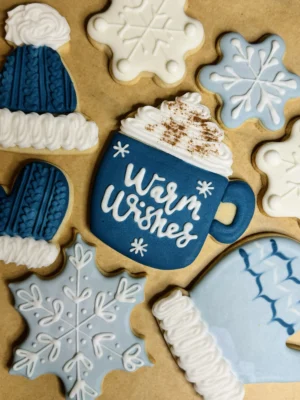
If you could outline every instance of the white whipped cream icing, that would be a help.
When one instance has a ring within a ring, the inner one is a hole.
[[[6,34],[6,40],[18,46],[24,45],[47,46],[55,50],[70,40],[70,28],[66,19],[59,14],[54,8],[45,4],[35,3],[25,5],[21,5],[8,12],[8,17],[5,28]]]
[[[177,359],[178,364],[186,373],[186,379],[194,384],[195,391],[204,397],[204,400],[243,400],[245,395],[243,385],[234,374],[228,361],[223,357],[222,353],[214,339],[208,330],[207,326],[193,302],[188,296],[184,296],[180,290],[175,290],[172,294],[156,303],[153,308],[152,312],[159,322],[166,341],[170,346],[173,354]]]
[[[37,268],[46,267],[52,264],[56,259],[59,253],[59,248],[52,244],[44,240],[36,240],[32,238],[27,238],[4,236],[0,236],[0,260],[3,260],[6,264],[10,263],[14,263],[17,265],[25,265],[29,268]]]
[[[144,107],[139,109],[135,118],[127,118],[121,122],[121,132],[126,135],[181,159],[186,162],[209,171],[228,177],[232,174],[232,153],[228,146],[223,143],[224,136],[224,132],[217,124],[212,121],[209,109],[201,104],[201,95],[198,93],[187,93],[181,97],[177,97],[175,101],[164,101],[161,105],[159,109],[149,106]]]
[[[0,109],[0,145],[5,148],[11,147],[28,148],[32,147],[36,149],[47,149],[53,151],[58,149],[83,151],[91,148],[98,143],[98,126],[93,122],[87,121],[81,113],[73,113],[66,115],[53,116],[52,114],[48,113],[40,115],[36,113],[32,113],[26,114],[21,111],[12,112],[7,109]]]

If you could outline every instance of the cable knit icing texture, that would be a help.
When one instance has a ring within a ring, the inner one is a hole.
[[[62,62],[58,53],[47,46],[37,47],[28,45],[17,48],[8,56],[2,72],[0,74],[0,108],[7,108],[12,111],[20,110],[25,112],[54,113],[69,113],[75,111],[77,103],[75,89],[68,73]]]
[[[69,197],[69,189],[67,181],[62,172],[55,167],[45,162],[34,162],[25,166],[14,183],[14,187],[8,196],[2,187],[0,187],[0,236],[6,235],[11,237],[18,236],[22,238],[32,238],[36,240],[51,240],[59,228],[63,220],[68,207]]]

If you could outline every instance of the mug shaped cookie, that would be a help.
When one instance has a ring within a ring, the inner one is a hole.
[[[233,243],[245,231],[252,217],[254,209],[254,195],[248,184],[241,181],[229,181],[225,173],[231,172],[231,151],[221,141],[224,133],[213,122],[209,121],[209,110],[200,104],[200,95],[195,93],[186,95],[173,102],[164,102],[160,110],[150,107],[139,110],[137,118],[122,121],[122,133],[115,133],[100,166],[94,186],[91,203],[91,231],[106,244],[136,261],[158,269],[176,269],[185,267],[193,262],[199,253],[209,233],[222,243]],[[221,202],[233,203],[236,207],[236,216],[229,226],[213,219]],[[156,131],[161,138],[156,142]],[[185,149],[185,140],[189,147]],[[169,145],[172,140],[177,143]],[[166,115],[167,109],[171,115]]]

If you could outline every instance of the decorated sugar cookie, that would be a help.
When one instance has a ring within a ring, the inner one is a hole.
[[[204,31],[200,22],[186,15],[184,11],[186,0],[113,0],[109,9],[102,13],[94,15],[89,21],[87,31],[90,38],[96,43],[107,45],[113,54],[112,56],[111,69],[113,77],[118,81],[124,83],[132,81],[142,73],[150,73],[166,84],[172,84],[179,83],[184,77],[186,70],[184,57],[189,52],[198,48],[204,40]]]
[[[122,121],[120,132],[114,134],[100,165],[95,181],[91,201],[90,227],[95,236],[124,255],[140,263],[159,269],[171,269],[182,268],[192,263],[199,253],[208,235],[223,243],[232,243],[243,234],[251,220],[254,210],[255,197],[248,184],[238,180],[230,181],[232,158],[231,149],[223,142],[224,133],[211,119],[209,109],[201,104],[201,97],[199,93],[188,93],[174,101],[164,101],[159,109],[148,106],[139,109],[135,118],[128,118]],[[236,216],[229,226],[213,219],[221,202],[236,204]]]
[[[294,123],[290,137],[286,140],[282,142],[271,142],[261,146],[256,156],[256,164],[259,169],[268,176],[268,185],[266,193],[264,194],[262,203],[263,209],[268,215],[275,217],[293,217],[300,218],[300,206],[299,202],[300,190],[299,176],[300,168],[300,119]]]
[[[65,18],[60,15],[56,10],[45,4],[33,3],[35,4],[21,5],[8,12],[5,28],[7,41],[17,47],[8,55],[0,76],[0,146],[11,149],[31,149],[40,150],[45,149],[53,151],[61,149],[83,151],[94,147],[98,141],[98,129],[95,123],[87,121],[82,114],[75,112],[77,102],[75,90],[69,74],[56,50],[70,40],[70,28]]]
[[[59,253],[59,248],[53,240],[65,216],[69,202],[69,188],[67,180],[63,173],[59,169],[52,165],[45,162],[40,162],[36,161],[28,164],[21,170],[13,184],[12,189],[7,193],[0,185],[0,259],[6,263],[15,263],[18,265],[25,265],[29,268],[38,268],[51,265],[55,260]]]
[[[156,303],[153,308],[153,313],[159,323],[165,339],[179,365],[185,372],[186,379],[192,383],[196,391],[204,396],[204,400],[216,400],[221,399],[240,400],[244,399],[244,389],[243,384],[250,383],[279,382],[300,382],[300,351],[287,347],[286,342],[288,338],[300,329],[300,271],[299,266],[300,244],[286,238],[273,237],[256,239],[237,248],[222,259],[189,291],[189,295],[183,294],[180,290],[176,290]]]
[[[143,340],[132,334],[130,326],[130,314],[136,303],[143,301],[143,290],[145,279],[133,279],[125,273],[112,277],[106,277],[99,272],[95,263],[95,249],[82,241],[79,234],[75,242],[67,251],[67,263],[63,272],[52,280],[41,280],[33,275],[25,281],[9,285],[15,299],[15,306],[28,323],[29,334],[25,340],[16,350],[11,373],[21,375],[33,379],[43,374],[52,373],[59,377],[63,384],[67,399],[93,399],[101,393],[101,383],[108,372],[117,369],[133,372],[144,365],[150,365],[144,350]]]
[[[227,128],[236,128],[249,119],[258,119],[265,128],[273,131],[281,128],[285,125],[284,108],[287,101],[293,98],[300,97],[300,77],[288,71],[283,63],[283,59],[285,51],[285,43],[279,36],[271,35],[257,44],[248,43],[239,33],[224,34],[220,41],[221,61],[215,65],[206,66],[200,71],[198,79],[203,87],[219,95],[222,102],[222,108],[220,114],[221,121]]]

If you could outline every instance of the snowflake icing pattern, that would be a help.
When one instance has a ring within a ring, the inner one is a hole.
[[[127,149],[129,148],[129,144],[122,146],[122,144],[119,140],[116,145],[112,148],[117,151],[116,152],[113,156],[115,158],[119,155],[121,155],[122,158],[125,158],[126,154],[128,154],[131,152]]]
[[[221,113],[222,122],[229,128],[236,128],[249,118],[258,118],[266,128],[272,130],[279,130],[284,124],[284,105],[290,98],[300,97],[300,77],[289,72],[284,66],[282,60],[285,50],[285,44],[280,37],[272,35],[262,42],[257,44],[249,44],[240,34],[227,34],[221,39],[220,46],[223,56],[221,62],[216,65],[204,67],[199,76],[200,83],[206,88],[220,95],[223,102],[223,107]]]
[[[165,0],[119,0],[113,2],[107,11],[93,16],[88,24],[88,34],[94,40],[108,45],[114,54],[112,62],[112,70],[115,78],[121,81],[128,81],[136,78],[141,72],[148,71],[155,74],[166,83],[174,83],[183,78],[185,71],[184,54],[200,45],[204,38],[203,26],[200,22],[187,16],[184,11],[184,5],[183,1]]]
[[[143,257],[145,252],[147,252],[147,250],[148,244],[144,244],[144,239],[142,238],[139,239],[135,238],[133,242],[131,244],[132,248],[131,246],[130,252],[134,252],[134,254],[139,254]]]
[[[196,187],[199,193],[199,195],[203,195],[205,199],[209,196],[207,195],[211,196],[214,189],[213,185],[212,187],[212,182],[200,181],[197,182],[199,186]]]
[[[78,234],[76,242],[67,252],[68,260],[64,270],[56,279],[44,281],[32,276],[22,283],[10,284],[10,288],[15,297],[17,309],[29,323],[29,335],[21,347],[16,350],[14,362],[11,373],[33,378],[46,373],[53,373],[60,377],[64,384],[68,399],[87,400],[98,396],[102,380],[107,373],[114,369],[124,369],[131,372],[149,363],[143,351],[142,341],[131,333],[129,321],[131,311],[137,301],[143,301],[143,279],[136,280],[124,274],[112,277],[104,277],[98,270],[95,263],[95,249],[84,243]]]

